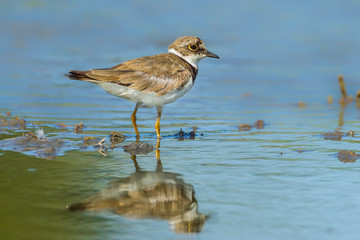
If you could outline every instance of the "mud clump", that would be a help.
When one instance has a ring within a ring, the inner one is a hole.
[[[196,126],[193,127],[193,131],[188,132],[184,132],[181,127],[179,131],[176,135],[175,133],[175,138],[177,138],[181,141],[187,139],[193,139],[191,140],[195,139],[195,138],[197,134],[196,135],[197,128]],[[202,132],[200,135],[203,136]]]
[[[78,134],[81,133],[83,133],[83,130],[84,126],[82,122],[78,123],[77,123],[74,128],[74,132]]]
[[[125,141],[126,137],[126,136],[118,132],[114,131],[113,130],[110,134],[110,142],[113,144],[117,144]]]
[[[350,130],[349,132],[345,133],[340,131],[336,129],[335,131],[331,132],[323,133],[322,136],[323,136],[325,140],[340,141],[341,141],[344,136],[354,137],[355,133],[354,131]]]
[[[339,161],[346,163],[350,162],[351,163],[356,161],[360,156],[354,152],[352,151],[346,150],[342,150],[338,152],[337,156]]]

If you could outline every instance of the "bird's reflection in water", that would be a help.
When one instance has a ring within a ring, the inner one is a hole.
[[[141,170],[136,160],[136,152],[131,152],[131,158],[134,163],[136,171],[127,177],[114,179],[105,189],[81,203],[73,204],[67,207],[70,211],[83,210],[111,210],[118,214],[131,218],[136,218],[140,219],[151,218],[162,219],[167,220],[173,231],[178,232],[189,233],[200,232],[208,217],[198,212],[198,203],[195,197],[195,193],[192,185],[186,183],[180,178],[180,174],[169,172],[163,172],[160,157],[160,141],[158,141],[156,150],[157,165],[155,171],[145,171]],[[140,145],[134,145],[134,149],[142,147]]]

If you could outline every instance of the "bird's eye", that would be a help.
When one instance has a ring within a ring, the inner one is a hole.
[[[188,46],[191,51],[195,51],[198,50],[198,46],[194,44],[192,44]]]

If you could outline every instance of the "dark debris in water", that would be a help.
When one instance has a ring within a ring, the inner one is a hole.
[[[153,146],[146,143],[138,142],[133,142],[123,147],[124,151],[132,155],[143,154],[147,154],[153,151],[154,147]]]
[[[77,133],[83,133],[84,124],[81,122],[77,124],[76,124],[74,128],[74,132]]]
[[[192,131],[188,132],[184,132],[181,127],[179,131],[176,135],[175,133],[175,138],[178,138],[180,140],[191,139],[195,139],[196,135],[197,137],[196,130],[197,132],[197,128],[198,127],[194,126]],[[203,136],[203,133],[201,133],[200,136]]]
[[[110,134],[110,142],[113,144],[117,144],[125,141],[126,137],[126,136],[118,132],[114,131],[113,130]]]
[[[341,141],[343,136],[343,133],[337,130],[336,130],[332,132],[327,132],[322,134],[322,135],[324,138],[326,140]]]
[[[339,161],[346,163],[351,163],[356,161],[360,156],[360,155],[359,155],[352,151],[346,150],[342,150],[338,152],[337,156]]]
[[[340,141],[342,140],[342,137],[347,136],[353,137],[355,134],[355,132],[351,130],[350,131],[345,133],[340,131],[336,129],[335,131],[331,132],[327,132],[322,134],[325,140]]]

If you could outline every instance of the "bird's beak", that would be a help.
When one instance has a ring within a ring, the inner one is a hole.
[[[219,59],[220,57],[217,55],[209,51],[208,50],[205,54],[207,57]]]

